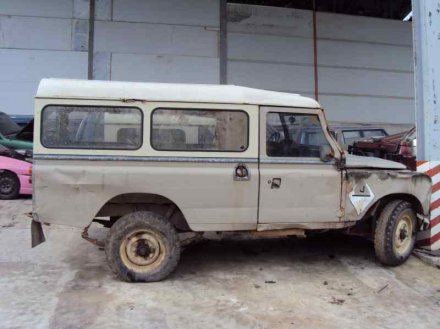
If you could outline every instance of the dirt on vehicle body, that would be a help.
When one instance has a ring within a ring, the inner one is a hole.
[[[165,278],[177,265],[180,254],[179,233],[221,231],[246,231],[254,234],[276,236],[303,235],[312,230],[344,229],[374,238],[376,254],[384,264],[398,265],[407,259],[414,245],[416,232],[423,229],[429,214],[431,179],[426,175],[409,171],[401,164],[376,158],[358,157],[345,154],[329,132],[323,111],[316,101],[297,95],[232,86],[108,82],[48,79],[41,82],[36,98],[34,166],[33,246],[44,240],[40,222],[86,228],[94,221],[110,228],[105,247],[110,268],[122,278],[129,281],[156,281]],[[302,137],[302,131],[312,131],[315,135],[313,143]]]

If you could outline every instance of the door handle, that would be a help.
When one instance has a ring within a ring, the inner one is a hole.
[[[235,166],[233,176],[234,180],[239,181],[249,181],[250,179],[250,172],[246,164],[240,163]]]
[[[279,189],[281,185],[281,178],[274,178],[270,181],[269,179],[269,183],[271,184],[271,189]]]

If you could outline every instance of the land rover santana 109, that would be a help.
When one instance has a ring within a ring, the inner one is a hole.
[[[414,246],[417,231],[423,228],[429,214],[431,179],[423,174],[409,171],[401,164],[376,158],[358,157],[345,154],[329,132],[322,107],[315,101],[298,95],[231,86],[114,82],[46,79],[41,81],[36,98],[33,184],[34,196],[32,235],[34,246],[44,241],[41,223],[66,225],[85,229],[84,237],[91,240],[86,231],[94,221],[109,228],[105,249],[110,268],[123,279],[129,281],[156,281],[167,277],[177,265],[180,256],[181,244],[179,237],[182,233],[216,231],[242,231],[259,236],[305,235],[310,231],[336,229],[363,234],[372,238],[378,259],[386,265],[399,265],[408,258]],[[313,138],[303,138],[303,131],[314,131]]]

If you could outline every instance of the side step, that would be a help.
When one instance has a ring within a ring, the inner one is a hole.
[[[261,231],[251,231],[251,235],[253,236],[260,237],[278,237],[291,236],[306,237],[305,230],[303,229],[296,228],[292,228],[290,229],[269,230]]]

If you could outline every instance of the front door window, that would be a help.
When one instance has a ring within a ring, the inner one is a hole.
[[[285,113],[269,112],[266,117],[266,148],[267,156],[272,157],[302,157],[319,158],[320,154],[320,146],[329,144],[323,131],[321,124],[317,115],[311,114]]]

